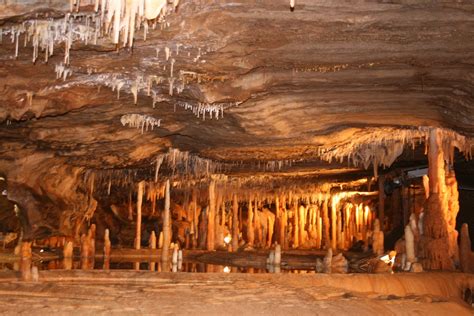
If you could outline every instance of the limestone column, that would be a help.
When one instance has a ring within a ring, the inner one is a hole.
[[[342,212],[338,210],[337,213],[337,235],[336,233],[337,239],[337,247],[340,249],[344,249],[344,242],[342,226]]]
[[[272,244],[273,234],[274,232],[275,218],[269,215],[268,217],[267,215],[267,241],[266,245],[269,249],[270,248]]]
[[[144,181],[142,181],[138,183],[137,197],[137,211],[136,226],[135,247],[137,250],[141,248],[141,230],[142,212],[141,214],[142,208],[143,195],[144,187]]]
[[[133,220],[133,214],[132,197],[132,190],[130,190],[129,193],[129,197],[128,212],[129,210],[128,215],[128,220],[131,221]]]
[[[209,185],[209,205],[208,209],[207,238],[207,250],[211,251],[216,249],[215,248],[215,227],[216,207],[216,203],[215,184],[215,180],[211,180],[210,184]]]
[[[233,217],[232,222],[232,249],[235,253],[238,250],[239,234],[238,209],[239,210],[237,194],[233,194],[233,206],[232,213]]]
[[[430,195],[425,208],[424,222],[422,246],[423,266],[426,269],[431,269],[454,270],[456,261],[458,260],[457,232],[455,229],[455,219],[459,210],[457,185],[454,173],[448,170],[449,166],[445,165],[445,156],[443,150],[443,136],[439,129],[431,129],[429,137],[428,167],[429,179],[429,191]]]
[[[110,258],[111,251],[111,247],[110,236],[109,229],[105,229],[104,236],[104,258]]]
[[[23,241],[22,243],[21,241],[20,255],[21,261],[20,265],[21,277],[23,281],[31,281],[32,279],[31,267],[32,263],[32,250],[31,248],[32,242],[27,241]]]
[[[378,255],[382,255],[384,252],[384,235],[383,231],[380,230],[380,222],[377,218],[374,222],[373,241],[372,246],[374,254]]]
[[[282,229],[283,225],[282,212],[280,206],[279,196],[275,194],[275,208],[276,220],[277,238],[276,236],[277,242],[281,245],[285,244],[284,243],[284,232]]]
[[[222,193],[218,191],[216,195],[215,214],[215,220],[214,245],[214,249],[217,248],[217,249],[221,248],[224,244],[223,237],[224,239],[224,226],[223,222],[225,221],[225,217],[224,216],[225,210],[223,210],[222,199],[223,201]]]
[[[464,223],[461,228],[460,241],[460,246],[459,250],[460,262],[461,271],[465,273],[470,273],[474,272],[474,271],[471,271],[471,260],[474,260],[473,255],[471,249],[471,244],[468,227],[468,224]]]
[[[378,177],[378,191],[379,189],[378,196],[378,216],[380,223],[380,231],[384,231],[385,205],[385,197],[384,185],[385,179],[383,175]]]
[[[322,214],[323,234],[323,245],[324,249],[327,249],[331,247],[330,240],[330,233],[329,228],[330,224],[329,221],[328,198],[326,197],[323,202],[322,209]]]
[[[63,269],[67,270],[71,270],[72,268],[73,262],[73,258],[74,246],[73,241],[66,241],[63,248]]]
[[[250,197],[248,204],[248,210],[247,229],[247,242],[249,246],[253,246],[255,237],[253,222],[254,220],[253,209],[252,204],[252,200]]]
[[[282,249],[286,250],[287,248],[288,250],[288,239],[287,230],[288,222],[287,224],[288,218],[286,207],[286,200],[285,196],[282,196],[281,200],[280,198],[281,203],[280,208],[282,223],[281,221],[282,226],[280,229],[280,237],[282,238],[281,243]]]
[[[408,268],[412,266],[410,265],[414,263],[417,261],[415,254],[415,252],[414,235],[410,225],[406,225],[405,230],[405,243],[406,257],[406,261],[409,263]]]
[[[306,241],[306,229],[305,231],[306,223],[306,216],[307,212],[305,207],[302,205],[300,205],[299,210],[299,217],[298,215],[299,221],[299,242],[302,247]]]
[[[335,250],[336,248],[337,250],[337,219],[338,203],[333,201],[331,204],[331,248]]]
[[[103,268],[104,270],[108,270],[110,267],[110,260],[111,248],[111,244],[109,236],[109,229],[105,229],[104,236],[104,243],[103,256],[104,256],[103,260],[104,260],[103,264]]]
[[[169,257],[169,248],[171,240],[171,234],[170,211],[170,182],[168,178],[165,185],[165,203],[163,217],[163,240],[161,260],[168,263]]]
[[[293,248],[298,248],[300,244],[299,241],[299,212],[298,205],[297,201],[294,201],[293,207],[294,219],[294,224],[293,226],[294,230],[293,231],[294,235],[293,244]]]

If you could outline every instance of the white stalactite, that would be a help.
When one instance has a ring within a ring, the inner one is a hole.
[[[144,131],[148,131],[150,127],[152,131],[155,127],[160,127],[161,123],[161,119],[157,119],[147,115],[141,114],[126,114],[121,117],[121,122],[123,126],[127,126],[126,125],[140,129],[141,129],[142,135]]]

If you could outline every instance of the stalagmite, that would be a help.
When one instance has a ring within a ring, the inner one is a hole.
[[[211,250],[209,251],[215,250],[215,228],[216,206],[216,199],[215,186],[216,188],[215,180],[211,180],[210,184],[209,185],[209,202],[207,218],[207,241],[206,246],[207,244],[207,250]]]
[[[81,269],[85,269],[84,270],[92,268],[92,264],[91,260],[92,256],[91,251],[90,234],[83,234],[81,237]]]
[[[379,197],[378,202],[378,218],[380,222],[380,227],[382,231],[384,230],[385,210],[385,197],[386,199],[384,187],[385,177],[383,176],[379,176],[378,181],[378,188],[379,192],[378,197]]]
[[[238,250],[239,232],[238,211],[239,208],[237,196],[236,194],[233,194],[233,198],[232,219],[232,251],[236,252]]]
[[[173,265],[177,265],[178,261],[178,247],[176,243],[173,248],[172,259],[172,263]]]
[[[111,250],[111,245],[109,229],[105,229],[104,236],[104,258],[110,258]]]
[[[275,245],[274,263],[276,265],[280,265],[281,263],[281,246],[278,244]]]
[[[425,195],[426,199],[428,199],[430,195],[430,186],[429,177],[426,175],[425,174],[422,178],[422,179],[424,190]]]
[[[32,243],[28,241],[23,241],[22,243],[21,241],[20,256],[21,260],[20,264],[21,278],[24,281],[31,281],[32,279],[31,267],[32,259],[32,251],[31,247]]]
[[[299,208],[299,213],[298,217],[299,221],[299,240],[300,246],[303,246],[305,244],[307,236],[306,229],[305,231],[306,223],[306,216],[307,212],[305,207],[301,205]]]
[[[331,248],[333,249],[337,249],[337,219],[338,203],[337,198],[333,196],[331,206]]]
[[[330,234],[329,225],[330,227],[329,219],[328,200],[326,197],[323,202],[322,209],[322,215],[323,235],[323,239],[322,240],[324,249],[326,249],[330,248]]]
[[[407,263],[407,270],[410,269],[412,263],[416,262],[415,250],[414,237],[413,232],[409,224],[405,228],[405,243],[406,253],[407,259],[406,257]]]
[[[91,224],[91,225],[88,232],[88,236],[90,247],[90,257],[92,258],[92,262],[93,261],[95,257],[95,253],[96,247],[95,249],[96,231],[96,226],[95,224]]]
[[[329,248],[323,260],[323,273],[331,273],[332,271],[332,262],[333,252],[331,248]]]
[[[156,249],[157,245],[157,243],[155,231],[152,231],[150,235],[149,242],[149,248],[152,249]]]
[[[300,236],[299,231],[299,226],[300,228],[299,221],[299,212],[298,205],[296,201],[294,201],[293,206],[294,222],[293,227],[294,229],[293,234],[294,232],[293,241],[293,248],[297,248],[300,246],[299,239]]]
[[[66,241],[63,248],[63,258],[72,258],[73,256],[73,242],[71,241]]]
[[[317,249],[321,249],[322,245],[322,219],[323,218],[319,217],[317,219],[317,234],[316,247]]]
[[[384,235],[383,231],[380,230],[380,221],[376,218],[374,222],[373,241],[372,246],[374,254],[378,255],[382,255],[384,252]]]
[[[275,223],[275,219],[274,217],[267,214],[267,241],[266,245],[268,248],[271,247],[273,238],[274,228]]]
[[[106,229],[104,233],[104,238],[103,257],[103,269],[106,270],[110,269],[110,262],[111,246],[109,229]]]
[[[66,241],[63,247],[63,261],[62,266],[63,264],[63,269],[67,270],[71,270],[72,269],[73,261],[73,250],[74,252],[73,242],[71,241]]]
[[[144,186],[145,182],[141,180],[138,184],[137,197],[137,209],[136,226],[135,245],[135,249],[140,249],[141,247],[141,234],[142,214],[142,204],[143,200]]]
[[[128,208],[128,220],[131,221],[133,220],[133,213],[132,196],[132,190],[129,191]]]
[[[254,227],[254,216],[252,208],[252,200],[250,197],[248,204],[248,210],[247,229],[247,244],[251,247],[253,247],[255,238]]]
[[[280,202],[278,194],[277,196],[276,194],[275,199],[276,226],[277,232],[277,242],[281,245],[285,244],[284,243],[284,239],[283,220],[282,215],[283,212],[280,206]]]
[[[163,248],[163,231],[161,231],[159,235],[158,242],[158,248],[161,249]]]
[[[461,228],[460,239],[459,255],[460,259],[460,267],[462,272],[467,273],[474,273],[474,254],[471,250],[471,243],[469,233],[468,224],[464,223]]]
[[[163,238],[162,253],[161,257],[162,261],[167,262],[169,258],[169,250],[171,239],[171,234],[170,211],[170,181],[168,178],[165,185],[165,206],[163,214]]]

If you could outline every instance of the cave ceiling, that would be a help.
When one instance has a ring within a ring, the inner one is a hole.
[[[56,165],[66,165],[88,170],[152,168],[157,156],[174,148],[214,162],[231,165],[229,172],[245,174],[272,171],[295,175],[306,174],[332,175],[363,171],[367,165],[352,166],[344,157],[350,147],[391,138],[404,144],[408,136],[423,139],[420,127],[440,127],[470,138],[474,135],[474,4],[470,1],[328,1],[298,0],[292,13],[288,1],[263,0],[259,1],[182,1],[160,21],[151,20],[136,31],[132,47],[114,44],[107,33],[92,41],[94,6],[82,1],[73,23],[89,26],[73,36],[67,64],[65,45],[61,38],[54,42],[54,52],[47,58],[40,47],[34,64],[34,37],[17,31],[22,25],[31,26],[32,21],[63,21],[69,12],[69,1],[7,1],[0,5],[0,26],[2,34],[0,49],[0,171],[5,174],[19,172],[24,165],[31,170],[52,169]],[[160,125],[146,130],[123,125],[121,121],[128,114],[140,114],[159,120]],[[399,162],[423,163],[423,149],[406,148],[398,149]],[[345,145],[345,153],[333,160],[322,154]],[[15,34],[19,34],[17,58]],[[90,39],[78,39],[82,35]]]

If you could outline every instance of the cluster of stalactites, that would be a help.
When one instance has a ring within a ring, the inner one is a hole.
[[[172,0],[169,5],[167,0],[95,0],[95,12],[77,12],[67,13],[63,19],[33,19],[25,21],[18,25],[14,25],[8,28],[0,28],[0,44],[5,36],[10,36],[12,43],[15,43],[15,58],[18,57],[20,41],[20,36],[23,36],[23,47],[30,43],[33,47],[32,61],[36,62],[39,56],[40,51],[44,52],[45,63],[54,52],[55,47],[59,44],[64,45],[64,64],[68,65],[70,60],[70,48],[74,42],[80,42],[86,45],[90,43],[97,45],[100,38],[110,34],[112,42],[116,44],[121,42],[123,46],[132,47],[136,30],[143,26],[145,40],[148,30],[148,20],[157,20],[163,22],[164,17],[169,13],[179,4],[179,0]],[[85,5],[90,3],[80,3],[80,0],[71,0],[71,12],[75,6],[78,10],[81,5]]]
[[[472,149],[474,146],[474,140],[465,136],[461,135],[455,131],[447,129],[437,128],[437,131],[440,138],[441,144],[444,160],[448,165],[452,165],[454,160],[454,152],[455,148],[465,155],[466,159],[472,159]],[[433,128],[424,127],[420,128],[425,132],[425,155],[428,151],[429,138],[430,132]]]
[[[18,57],[20,41],[22,40],[19,36],[23,36],[23,45],[25,48],[29,42],[33,47],[33,52],[32,61],[36,62],[41,51],[44,52],[44,61],[47,62],[50,56],[54,53],[55,47],[59,44],[64,47],[64,64],[69,64],[69,55],[70,49],[73,43],[79,41],[85,44],[93,43],[95,46],[103,34],[101,17],[93,13],[67,13],[63,19],[33,20],[29,20],[25,21],[21,24],[4,29],[0,29],[0,44],[2,41],[1,37],[10,35],[12,43],[15,43],[15,58]]]
[[[145,37],[147,26],[146,20],[150,20],[165,16],[170,11],[178,5],[179,0],[171,1],[172,6],[168,6],[168,0],[95,0],[95,9],[97,12],[100,8],[101,16],[104,21],[106,30],[111,30],[112,38],[112,42],[116,44],[121,42],[124,47],[128,45],[130,47],[133,45],[134,35],[137,28],[143,24],[145,28]]]
[[[167,153],[159,155],[156,159],[155,180],[157,180],[159,171],[162,164],[165,163],[172,171],[174,175],[189,176],[197,178],[202,177],[209,177],[213,174],[218,174],[230,167],[227,164],[214,161],[209,159],[203,158],[185,151],[184,152],[171,147]]]
[[[414,149],[417,144],[420,144],[428,139],[431,127],[421,127],[416,129],[383,128],[372,130],[368,133],[360,135],[350,138],[348,142],[334,146],[329,149],[320,148],[318,155],[321,159],[330,162],[334,160],[342,162],[346,159],[356,167],[364,167],[366,170],[372,163],[375,175],[377,177],[378,166],[389,167],[403,152],[406,146],[410,146]],[[450,154],[444,157],[446,161],[452,161],[455,147],[462,151],[467,157],[471,157],[473,142],[472,140],[451,130],[439,128],[443,136],[443,146],[450,149],[444,152]]]
[[[224,110],[231,107],[238,106],[241,102],[214,103],[198,102],[195,104],[188,102],[182,101],[178,101],[176,104],[186,110],[192,111],[195,116],[205,121],[207,115],[211,119],[215,118],[216,119],[223,118],[224,114]]]
[[[157,119],[151,116],[142,114],[127,114],[122,116],[120,120],[123,126],[127,125],[134,128],[141,129],[142,134],[150,129],[153,130],[155,126],[156,127],[160,127],[161,121],[161,119]]]

